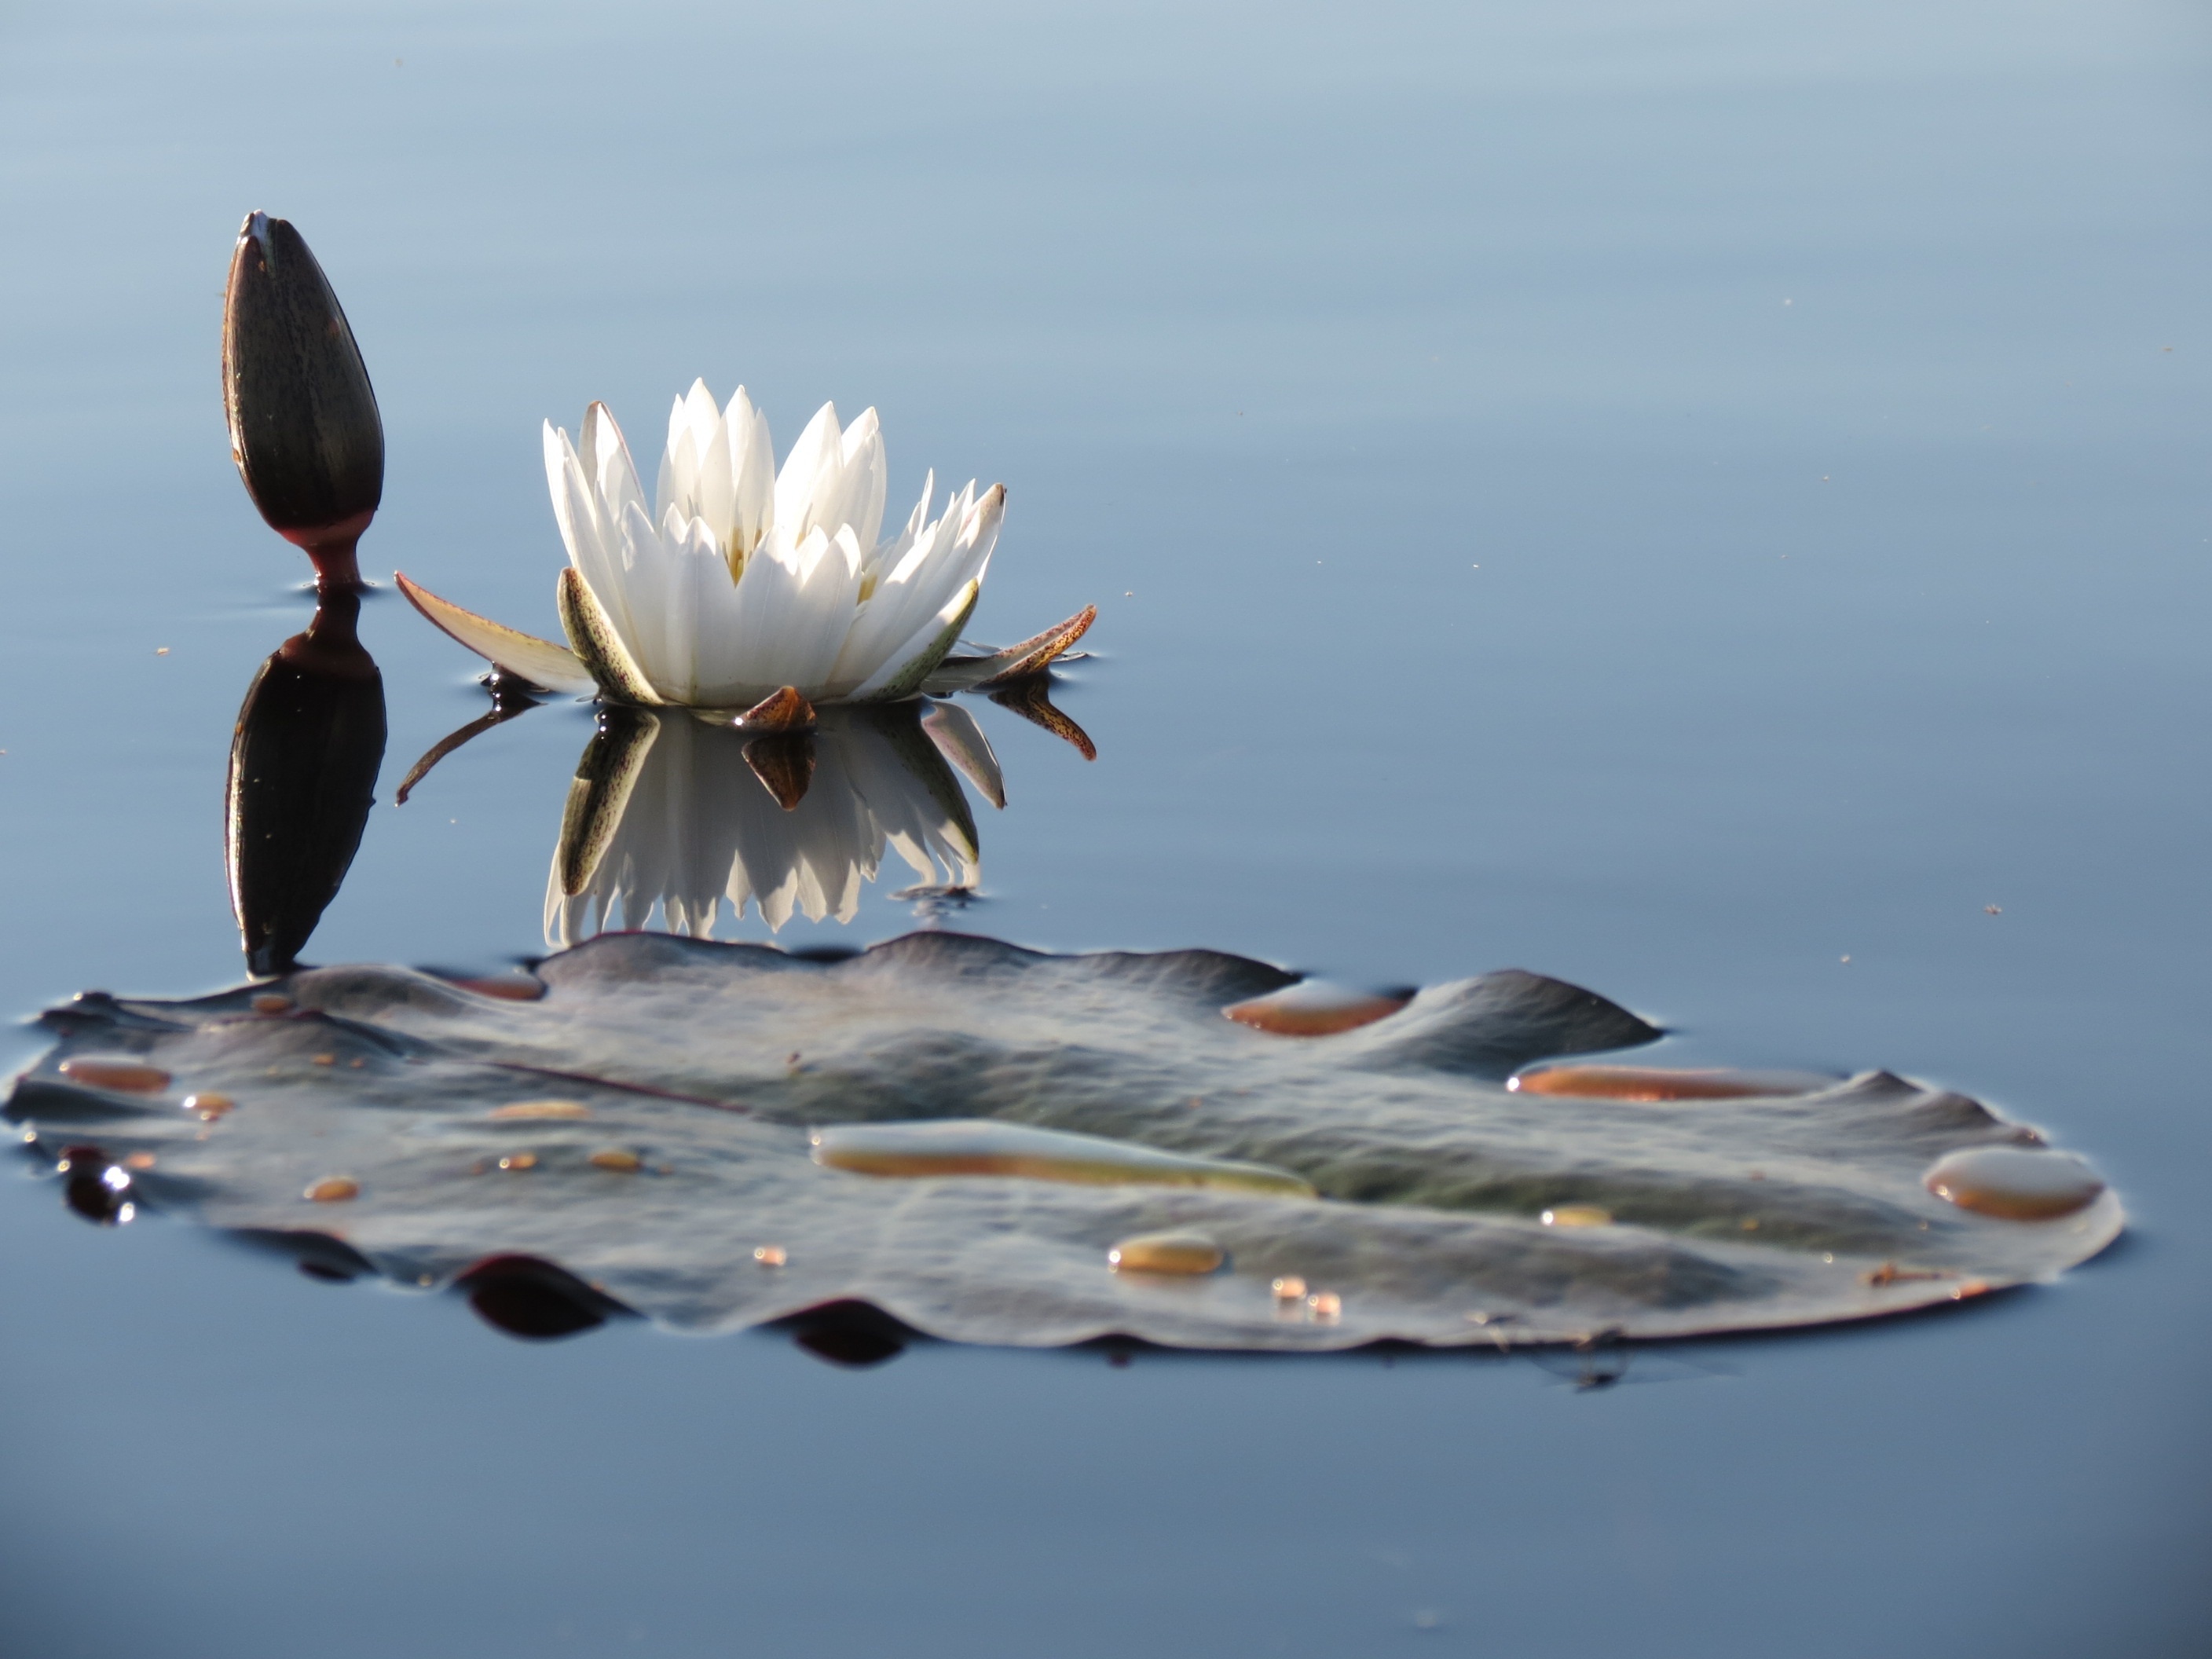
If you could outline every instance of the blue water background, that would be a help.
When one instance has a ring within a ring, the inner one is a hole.
[[[975,634],[1008,640],[1097,600],[1097,652],[1058,695],[1098,742],[1096,763],[985,704],[1012,799],[982,823],[987,898],[960,924],[1044,948],[1218,946],[1359,981],[1431,981],[1513,964],[1578,981],[1669,1024],[1684,1058],[1896,1070],[1967,1090],[2093,1157],[2130,1203],[2129,1239],[2067,1281],[1936,1319],[1679,1350],[1593,1392],[1533,1362],[1361,1357],[1319,1363],[919,1348],[878,1371],[834,1372],[769,1334],[701,1342],[619,1328],[549,1348],[507,1342],[451,1300],[330,1287],[159,1218],[99,1232],[27,1178],[0,1185],[0,1648],[27,1656],[1046,1655],[2182,1655],[2202,1650],[2212,1502],[2212,1133],[2206,1113],[2209,410],[2212,33],[2199,9],[2160,3],[896,6],[91,4],[0,15],[0,1012],[22,1015],[85,987],[184,994],[240,975],[222,872],[222,781],[232,720],[257,661],[305,619],[304,562],[259,526],[227,460],[215,361],[224,263],[246,210],[294,218],[338,284],[377,383],[391,447],[386,501],[363,561],[546,633],[558,559],[536,434],[605,398],[649,455],[675,391],[745,381],[787,446],[819,401],[882,410],[900,511],[925,468],[1010,484],[1008,525]],[[394,810],[398,769],[483,705],[469,659],[389,596],[363,615],[392,704],[382,804],[311,957],[488,965],[530,951],[583,711],[550,707],[483,737]],[[788,927],[786,943],[881,939],[914,924],[879,888],[852,928]]]

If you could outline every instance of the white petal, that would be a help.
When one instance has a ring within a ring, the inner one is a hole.
[[[735,485],[732,527],[739,553],[749,554],[764,538],[773,520],[776,480],[769,428],[765,415],[754,411],[740,386],[726,416]]]
[[[734,676],[714,689],[714,702],[752,702],[787,684],[814,697],[821,696],[852,620],[859,580],[859,555],[848,532],[833,538],[815,529],[793,550],[781,527],[746,563],[737,592],[737,613],[730,642]]]
[[[883,665],[848,694],[852,701],[861,702],[885,696],[909,695],[918,688],[921,678],[942,659],[973,609],[980,587],[972,580],[962,587],[924,626],[886,658]]]
[[[842,469],[842,440],[834,404],[824,404],[799,437],[778,476],[774,497],[775,523],[795,547],[820,521],[815,512],[818,502],[833,492]],[[827,534],[837,528],[834,524],[822,526]]]
[[[836,523],[825,522],[824,527],[834,530],[839,524],[850,525],[861,548],[870,554],[875,550],[882,523],[887,493],[887,463],[878,411],[872,405],[844,433],[840,447],[842,467]]]
[[[629,451],[617,422],[604,404],[596,401],[588,407],[579,447],[586,474],[602,508],[602,529],[611,530],[625,507],[634,502],[642,512],[647,506]]]
[[[695,483],[690,511],[708,526],[719,546],[726,550],[733,539],[735,530],[735,464],[729,439],[727,417],[713,410]]]

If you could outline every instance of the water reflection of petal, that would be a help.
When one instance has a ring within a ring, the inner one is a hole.
[[[922,727],[922,704],[908,704],[823,710],[812,733],[768,739],[679,713],[609,709],[580,763],[549,883],[544,915],[546,939],[557,948],[614,927],[642,927],[658,908],[668,930],[702,937],[711,933],[726,901],[734,921],[752,906],[773,930],[794,915],[850,921],[889,850],[925,883],[969,888],[981,876],[975,824],[957,781]]]

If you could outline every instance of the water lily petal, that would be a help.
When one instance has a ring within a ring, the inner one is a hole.
[[[573,651],[605,693],[629,702],[651,706],[661,701],[617,635],[588,584],[573,567],[562,570],[556,590],[556,603]]]
[[[513,629],[436,596],[398,572],[394,578],[402,592],[425,618],[460,644],[499,667],[552,690],[574,695],[589,695],[599,690],[596,680],[575,654],[559,644]]]
[[[841,446],[842,472],[835,520],[824,520],[825,529],[842,524],[850,526],[861,550],[872,553],[880,532],[887,497],[888,466],[878,412],[872,405],[844,431]]]
[[[878,582],[850,633],[830,678],[831,690],[854,696],[892,658],[907,659],[906,646],[967,582],[982,580],[1003,515],[1005,491],[998,485],[975,503],[972,483],[948,505],[945,516],[921,530],[913,546]]]
[[[729,417],[715,410],[700,460],[691,512],[711,530],[718,552],[726,556],[734,538],[737,463],[730,440]]]
[[[594,494],[580,459],[565,429],[556,429],[549,420],[543,424],[543,449],[549,488],[556,523],[571,560],[590,578],[598,573],[612,580],[613,568],[608,558],[605,535]]]
[[[587,408],[579,447],[569,445],[565,431],[546,441],[549,481],[554,487],[556,518],[561,520],[573,563],[605,610],[616,632],[634,657],[642,647],[629,603],[629,562],[623,553],[621,522],[626,505],[643,505],[622,434],[601,404]],[[561,463],[556,482],[556,459]],[[610,495],[608,480],[617,487]]]
[[[793,548],[780,522],[767,542],[748,560],[736,590],[735,616],[716,660],[717,672],[729,677],[714,684],[704,700],[734,704],[750,703],[781,685],[822,688],[851,625],[860,580],[860,552],[848,528],[832,537],[817,527]]]
[[[952,647],[974,610],[980,594],[980,583],[971,579],[926,627],[889,659],[884,665],[849,695],[853,702],[896,701],[914,695]]]
[[[726,439],[732,459],[734,489],[732,532],[734,556],[743,557],[759,545],[772,522],[776,479],[769,428],[766,416],[755,410],[741,386],[726,410]]]
[[[611,528],[627,506],[635,505],[643,513],[647,505],[627,443],[617,422],[603,403],[594,401],[587,409],[578,447],[587,474],[604,507],[603,529]]]
[[[799,546],[809,530],[820,526],[827,535],[837,526],[822,524],[816,505],[834,490],[842,469],[842,434],[834,403],[825,403],[800,434],[778,476],[774,495],[775,526],[787,537],[789,546]]]

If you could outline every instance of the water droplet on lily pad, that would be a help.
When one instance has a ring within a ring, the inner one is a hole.
[[[1230,1005],[1222,1011],[1227,1018],[1255,1029],[1284,1036],[1312,1036],[1335,1034],[1371,1024],[1401,1010],[1411,1000],[1411,996],[1363,991],[1319,980],[1307,980],[1271,993]]]
[[[1261,1164],[1188,1157],[1128,1142],[988,1120],[953,1120],[915,1123],[854,1124],[823,1127],[811,1134],[814,1162],[827,1167],[873,1176],[905,1177],[1006,1176],[1082,1184],[1187,1187],[1314,1197],[1310,1184],[1285,1171]]]
[[[1785,1097],[1833,1088],[1838,1079],[1808,1073],[1722,1068],[1672,1068],[1616,1065],[1560,1065],[1523,1072],[1507,1080],[1507,1089],[1516,1092],[1577,1098],[1651,1102]]]
[[[1201,1232],[1186,1230],[1139,1235],[1119,1242],[1108,1251],[1109,1264],[1117,1271],[1170,1274],[1201,1275],[1216,1272],[1225,1260],[1225,1252],[1213,1238]]]
[[[589,1109],[581,1103],[565,1099],[550,1098],[514,1103],[494,1109],[489,1115],[492,1119],[502,1121],[570,1121],[588,1119],[591,1115]]]
[[[2105,1184],[2083,1160],[2067,1153],[2008,1146],[1983,1146],[1952,1152],[1937,1162],[1923,1176],[1923,1184],[1935,1194],[1975,1212],[2014,1220],[2044,1220],[2067,1215],[2086,1207],[2105,1190]]]
[[[73,1082],[94,1088],[127,1093],[158,1093],[170,1085],[171,1073],[161,1068],[136,1060],[92,1056],[74,1056],[61,1062],[58,1069],[61,1075]]]
[[[1540,1218],[1541,1224],[1547,1226],[1573,1228],[1595,1227],[1610,1224],[1614,1218],[1610,1212],[1599,1206],[1589,1204],[1564,1204],[1543,1210]]]

